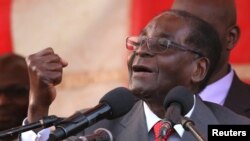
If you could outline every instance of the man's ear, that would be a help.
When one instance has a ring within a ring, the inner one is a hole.
[[[192,74],[191,79],[194,83],[198,83],[205,79],[206,75],[207,75],[210,63],[208,58],[204,57],[202,57],[197,59],[193,62],[195,63]]]
[[[228,44],[227,48],[228,50],[232,50],[235,45],[237,42],[240,36],[240,30],[238,26],[236,25],[233,26],[229,28],[228,27],[227,38],[227,44]]]

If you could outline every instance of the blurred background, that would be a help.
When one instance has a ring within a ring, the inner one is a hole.
[[[127,77],[125,40],[128,35],[137,35],[150,19],[161,11],[170,7],[173,0],[72,0],[0,0],[0,55],[9,52],[14,52],[26,57],[47,47],[51,47],[63,58],[69,62],[69,66],[65,68],[62,83],[57,87],[58,95],[50,110],[50,114],[55,114],[59,116],[67,116],[78,110],[96,105],[101,97],[110,90],[120,86],[127,87]],[[231,61],[236,71],[243,80],[250,83],[250,45],[249,41],[250,33],[250,16],[247,11],[250,5],[250,0],[236,0],[238,13],[238,23],[241,29],[241,37],[237,47],[233,50]]]

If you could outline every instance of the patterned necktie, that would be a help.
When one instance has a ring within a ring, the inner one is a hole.
[[[167,140],[172,133],[174,133],[175,130],[171,127],[171,124],[167,121],[159,121],[154,125],[153,129],[154,131],[154,141],[167,141]]]

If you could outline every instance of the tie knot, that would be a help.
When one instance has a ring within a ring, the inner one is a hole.
[[[171,134],[174,133],[174,129],[172,127],[171,122],[167,121],[161,121],[163,120],[159,121],[155,124],[153,128],[155,137],[155,141],[166,141]]]

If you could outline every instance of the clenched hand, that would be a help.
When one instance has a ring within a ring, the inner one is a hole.
[[[38,120],[45,116],[49,115],[48,114],[50,104],[52,103],[56,96],[56,91],[55,86],[59,84],[62,80],[62,76],[63,68],[67,66],[68,63],[66,62],[62,59],[55,53],[54,52],[52,48],[47,48],[37,53],[30,55],[26,60],[28,67],[30,83],[30,96],[29,100],[28,119],[29,122],[33,122]]]

